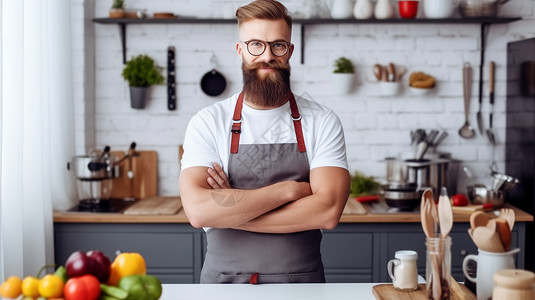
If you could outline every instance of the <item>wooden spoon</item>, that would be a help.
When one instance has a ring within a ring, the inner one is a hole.
[[[434,222],[431,212],[431,208],[429,200],[433,201],[433,194],[430,189],[426,189],[422,195],[420,207],[421,222],[425,235],[429,238],[435,237]]]
[[[511,231],[508,224],[507,220],[504,219],[500,217],[496,219],[495,218],[496,230],[498,234],[505,251],[508,251],[510,247],[511,243]]]
[[[381,81],[382,79],[383,67],[381,65],[377,64],[375,64],[373,68],[374,75],[375,75],[378,81]]]
[[[472,239],[478,248],[485,251],[492,252],[504,252],[504,248],[502,244],[497,232],[490,229],[484,226],[480,226],[473,229],[469,229],[469,233]]]
[[[509,226],[509,229],[512,230],[515,222],[515,213],[513,209],[506,208],[500,210],[500,218],[506,219]]]
[[[474,229],[477,227],[482,226],[486,226],[489,220],[490,220],[489,216],[485,213],[481,211],[477,211],[473,213],[472,213],[470,217],[470,224],[472,229]]]
[[[440,234],[443,239],[448,235],[451,230],[453,223],[453,215],[451,206],[450,201],[447,195],[447,191],[445,187],[442,187],[438,205],[438,210],[440,226]]]

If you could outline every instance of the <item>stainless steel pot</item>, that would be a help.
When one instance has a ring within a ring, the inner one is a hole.
[[[413,189],[385,189],[381,191],[386,203],[391,207],[397,208],[401,210],[411,210],[418,206],[421,200],[422,191],[417,191]]]
[[[489,203],[493,204],[494,208],[499,208],[503,207],[505,203],[503,191],[501,190],[488,189],[485,185],[481,184],[476,184],[467,186],[467,193],[470,200],[474,204],[485,204]]]
[[[102,157],[97,155],[91,156],[76,156],[72,158],[71,165],[73,171],[76,178],[80,180],[102,180],[106,179],[115,178],[119,176],[119,167],[116,163],[118,157],[110,155],[106,157]]]

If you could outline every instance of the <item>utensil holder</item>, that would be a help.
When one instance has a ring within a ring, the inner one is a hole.
[[[451,237],[449,236],[443,238],[438,237],[434,238],[426,238],[426,245],[427,249],[426,254],[426,289],[429,299],[438,300],[449,300],[450,298],[451,259]]]

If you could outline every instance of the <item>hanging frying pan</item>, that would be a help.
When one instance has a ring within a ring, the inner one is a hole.
[[[215,68],[216,62],[215,56],[212,54],[211,62],[213,69],[205,74],[204,75],[201,80],[201,88],[204,93],[210,96],[217,96],[221,95],[224,91],[226,87],[226,80],[222,74],[218,72]]]

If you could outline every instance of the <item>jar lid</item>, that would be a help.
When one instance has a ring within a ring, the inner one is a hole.
[[[518,269],[505,269],[496,272],[493,276],[493,280],[497,286],[516,289],[533,289],[535,282],[535,274],[529,271]]]
[[[405,260],[417,260],[418,256],[418,255],[416,251],[408,250],[401,250],[395,252],[395,258]]]

